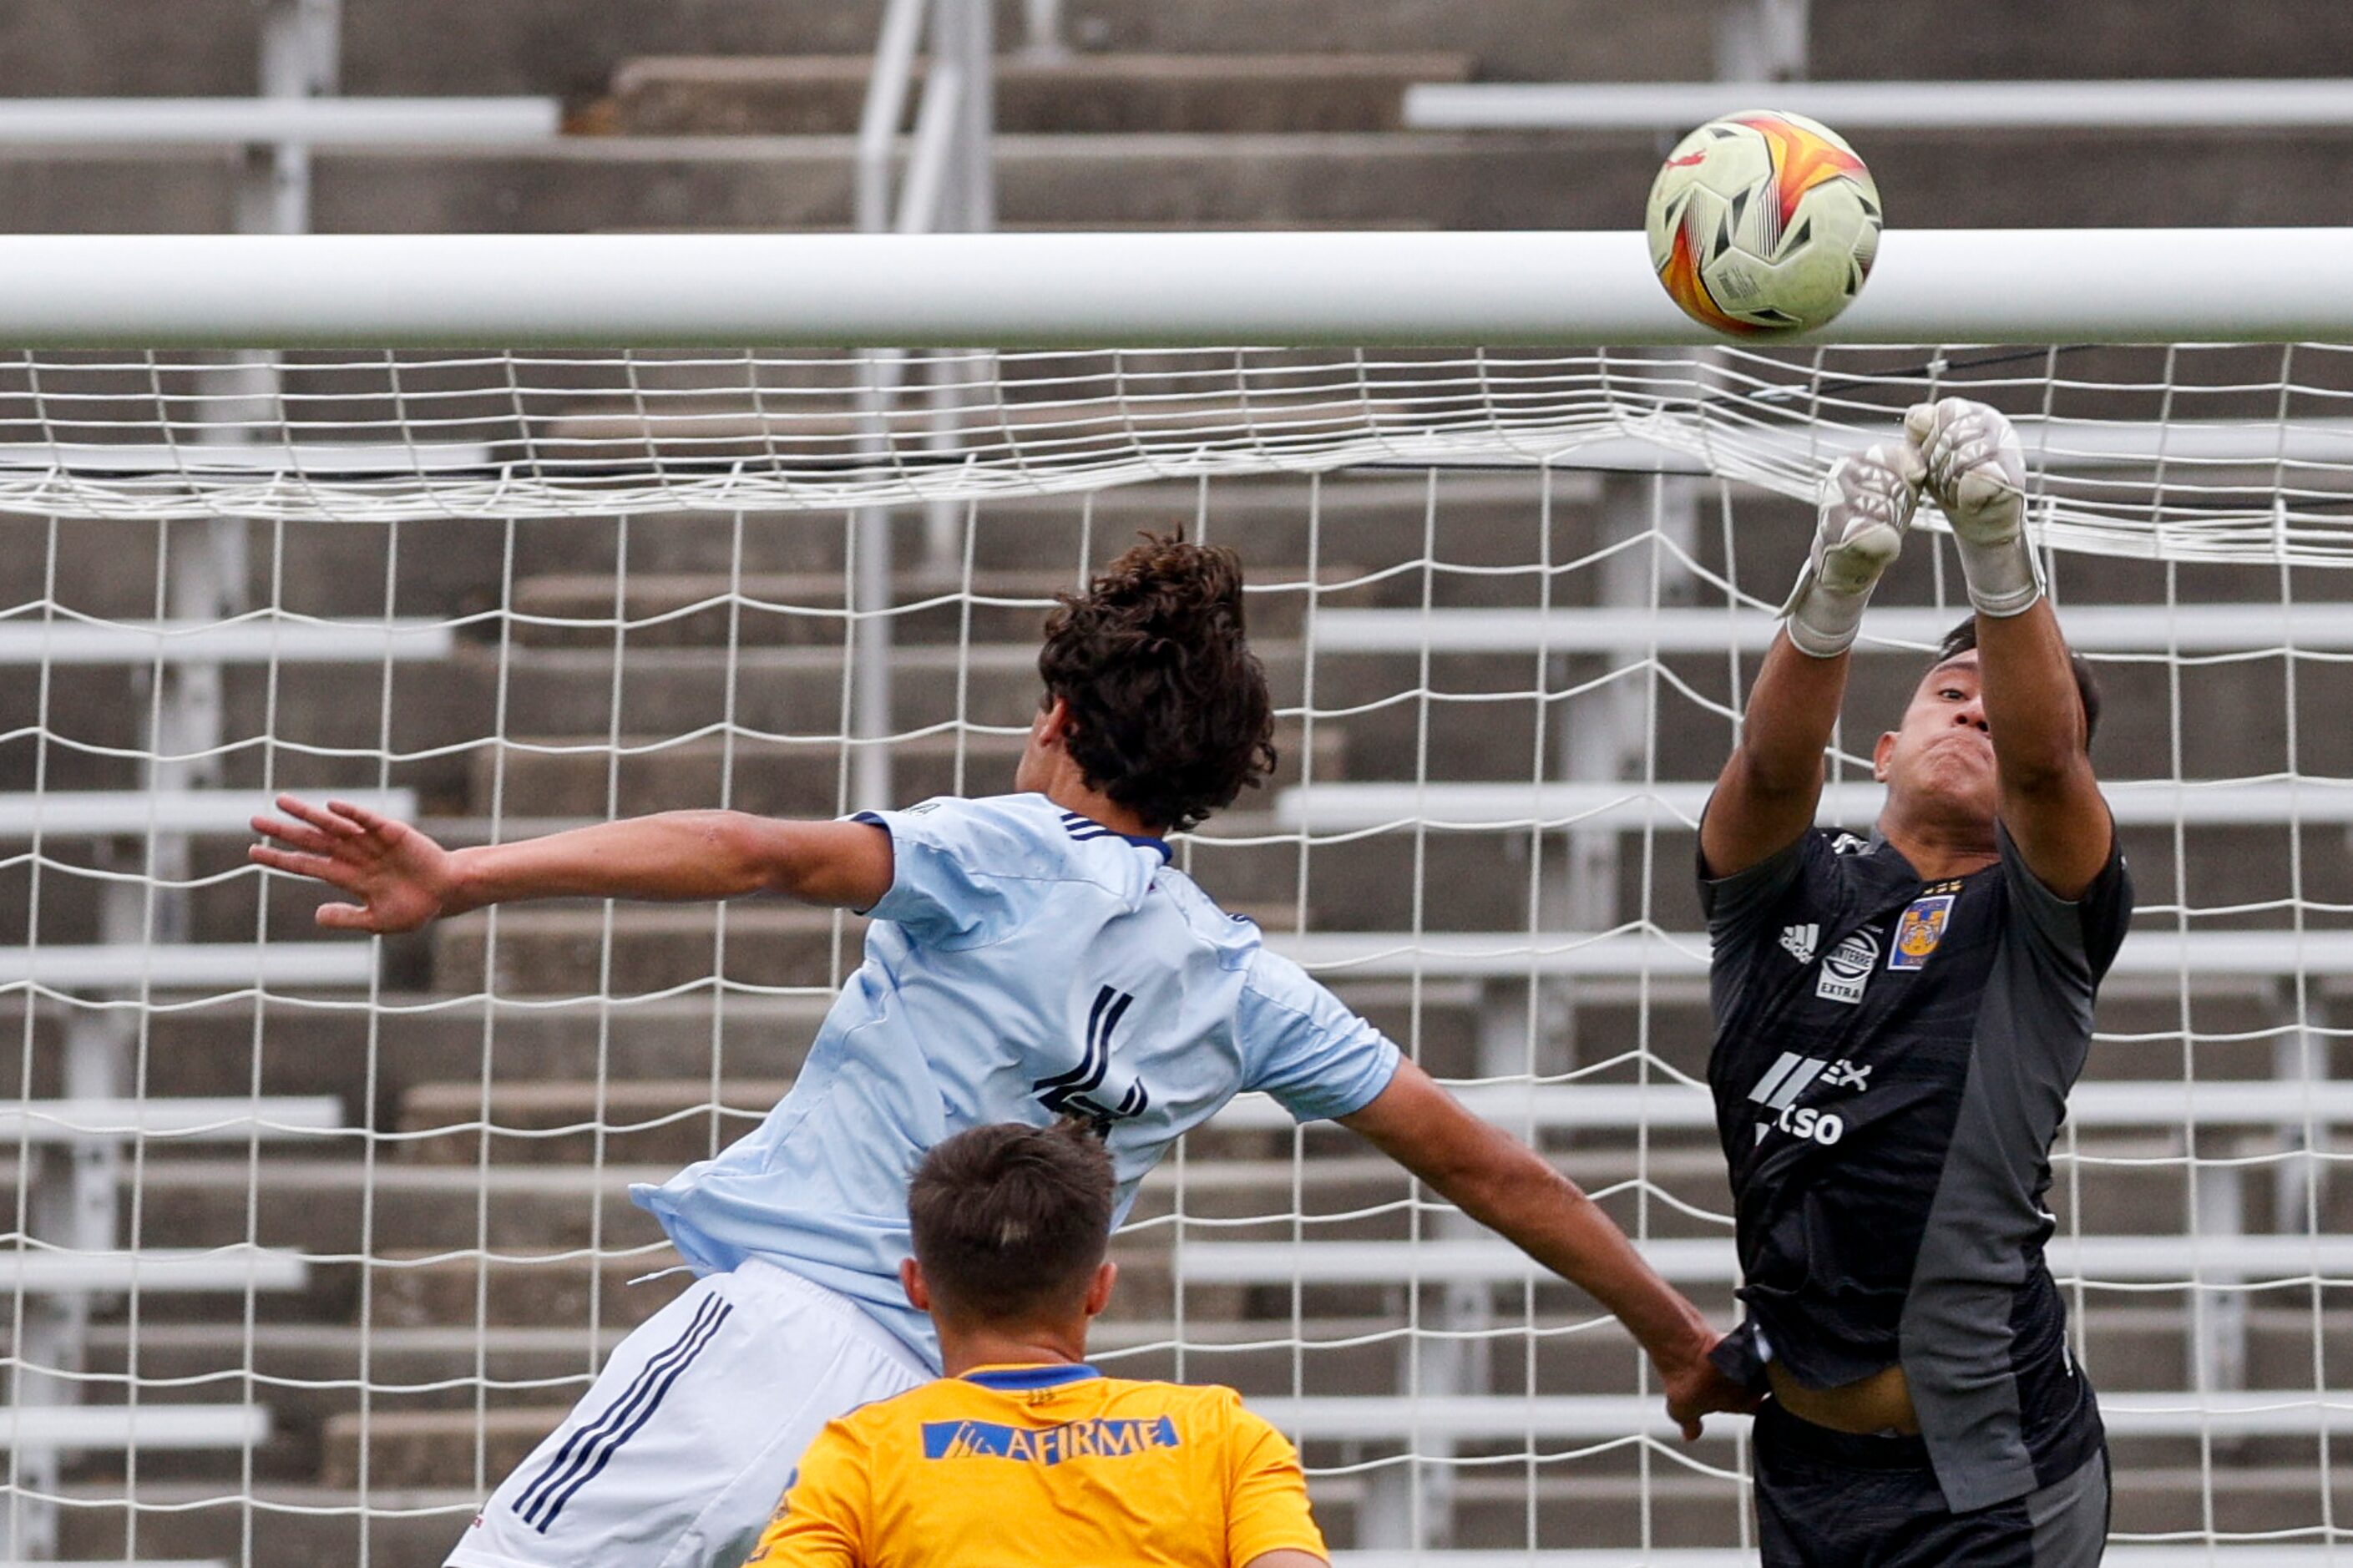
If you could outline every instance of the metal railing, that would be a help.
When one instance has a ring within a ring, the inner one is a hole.
[[[865,233],[984,232],[993,227],[994,16],[990,0],[888,0],[858,134],[855,200],[856,226]],[[852,803],[863,810],[892,805],[891,758],[883,740],[891,729],[892,511],[871,507],[859,512],[851,569],[857,669],[852,689]],[[883,451],[889,417],[902,391],[907,362],[902,350],[876,350],[868,354],[869,452]],[[925,563],[943,568],[956,559],[964,510],[952,503],[934,503],[925,515]],[[958,393],[944,375],[928,388],[934,447],[952,444]],[[895,183],[901,131],[913,90],[918,53],[927,33],[930,48],[903,174]],[[1030,11],[1033,37],[1051,2]]]

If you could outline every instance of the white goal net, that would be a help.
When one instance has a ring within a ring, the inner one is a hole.
[[[0,363],[1,984],[15,1086],[0,1114],[16,1207],[5,1249],[8,1556],[438,1563],[483,1494],[555,1422],[616,1339],[681,1289],[666,1243],[623,1192],[732,1141],[781,1094],[858,948],[859,921],[787,907],[516,906],[374,943],[315,931],[317,889],[247,867],[245,819],[280,789],[375,800],[456,845],[686,805],[810,816],[1010,784],[1045,607],[1147,528],[1235,545],[1280,708],[1280,778],[1182,842],[1184,864],[1466,1098],[1581,1182],[1721,1325],[1735,1314],[1727,1191],[1703,1079],[1708,1037],[1692,831],[1834,460],[1944,393],[1991,401],[2019,422],[2060,616],[2107,688],[2099,762],[2141,892],[2055,1163],[2053,1261],[2116,1446],[2116,1562],[2307,1563],[2349,1551],[2338,1430],[2353,1417],[2353,1245],[2337,1130],[2353,1124],[2340,998],[2353,976],[2353,731],[2342,714],[2352,629],[2353,353],[2324,346],[2061,346],[1486,353],[1363,351],[27,353]],[[1302,1444],[1326,1532],[1359,1563],[1730,1563],[1748,1560],[1745,1423],[1676,1442],[1630,1341],[1588,1300],[1460,1217],[1352,1136],[1245,1097],[1165,1162],[1116,1247],[1124,1275],[1095,1349],[1106,1370],[1230,1383]],[[1966,596],[1930,514],[1867,620],[1825,817],[1861,826],[1876,813],[1865,755]]]

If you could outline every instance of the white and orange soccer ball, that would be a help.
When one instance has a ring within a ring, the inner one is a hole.
[[[1875,255],[1883,221],[1877,189],[1863,163],[1840,136],[1818,122],[1792,113],[1760,110],[1729,115],[1699,127],[1676,146],[1651,186],[1646,223],[1651,261],[1669,296],[1692,318],[1730,335],[1801,331],[1821,326],[1838,315],[1862,288]]]

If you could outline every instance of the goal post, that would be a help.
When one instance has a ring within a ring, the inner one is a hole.
[[[157,348],[738,347],[748,342],[841,347],[1186,346],[1704,345],[1720,340],[1674,309],[1652,280],[1641,236],[1618,232],[1379,233],[677,236],[550,235],[12,237],[0,240],[0,342],[28,347]],[[1797,342],[2191,342],[2341,340],[2353,333],[2353,306],[2341,284],[2353,264],[2353,229],[1926,230],[1887,232],[1868,287],[1842,316]]]
[[[806,815],[1007,787],[1033,704],[1041,616],[1145,529],[1236,545],[1278,710],[1278,775],[1177,845],[1179,864],[1463,1095],[1593,1190],[1670,1278],[1727,1323],[1736,1280],[1706,1062],[1705,940],[1691,878],[1693,834],[1833,462],[1947,393],[1990,401],[2016,420],[2060,618],[2110,692],[2097,755],[2141,890],[2054,1163],[2052,1263],[2117,1443],[2119,1561],[2304,1566],[2348,1549],[2353,1134],[2353,742],[2341,719],[2353,595],[2353,231],[1896,232],[1857,305],[1816,340],[1723,342],[1675,313],[1629,234],[0,237],[0,1165],[16,1183],[0,1280],[9,1353],[1,1554],[438,1563],[486,1489],[577,1394],[615,1339],[678,1289],[660,1236],[621,1195],[746,1131],[784,1089],[860,945],[857,921],[777,906],[501,908],[402,941],[329,940],[307,923],[318,892],[245,866],[240,820],[278,788],[356,795],[470,844],[673,805]],[[1146,1180],[1094,1353],[1110,1371],[1229,1382],[1299,1441],[1341,1563],[1729,1566],[1751,1552],[1744,1425],[1677,1444],[1639,1355],[1595,1308],[1350,1140],[1242,1096]],[[1866,618],[1823,819],[1871,821],[1870,743],[1968,598],[1930,510]]]

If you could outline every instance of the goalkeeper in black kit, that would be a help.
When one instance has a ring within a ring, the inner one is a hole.
[[[2023,461],[2010,424],[1990,407],[1949,398],[1910,412],[1903,443],[1874,447],[1834,469],[1810,558],[1750,696],[1742,738],[1721,775],[1700,829],[1701,885],[1713,942],[1711,1086],[1734,1194],[1746,1321],[1716,1352],[1725,1371],[1769,1394],[1756,1430],[1756,1493],[1764,1563],[1823,1568],[2080,1568],[2103,1555],[2111,1492],[2097,1399],[2068,1352],[2063,1302],[2044,1260],[2051,1145],[2089,1047],[2094,995],[2129,924],[2133,891],[2087,752],[2099,700],[2087,669],[2064,644],[2024,530]],[[1886,805],[1868,838],[1815,828],[1814,816],[1859,621],[1926,489],[1950,521],[1975,614],[1948,637],[1873,757]]]

